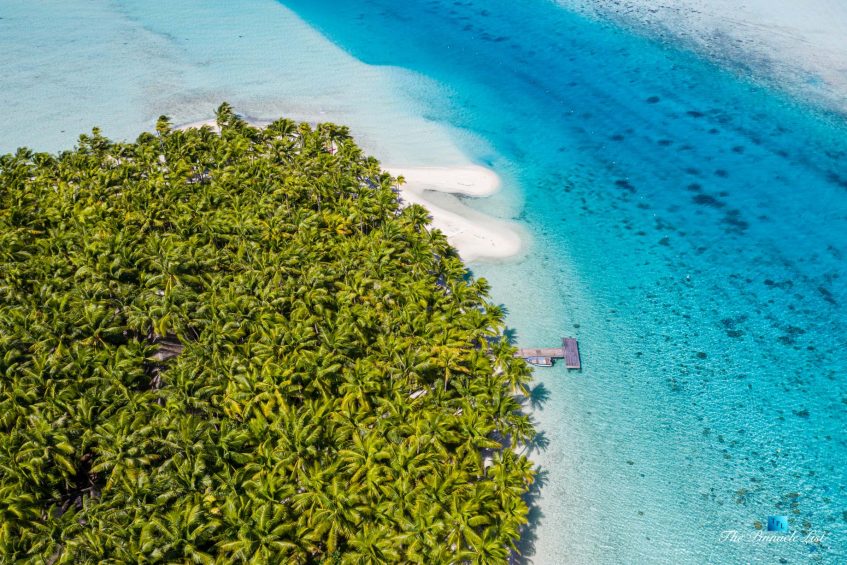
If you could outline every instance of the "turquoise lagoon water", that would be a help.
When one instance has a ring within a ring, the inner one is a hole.
[[[253,117],[270,118],[280,114],[345,121],[384,160],[439,164],[455,160],[461,152],[501,173],[508,182],[495,198],[465,203],[489,214],[518,220],[532,237],[526,253],[516,261],[473,263],[473,271],[492,281],[494,298],[506,305],[517,344],[554,345],[561,334],[579,337],[585,369],[572,374],[559,367],[538,371],[535,414],[542,437],[532,455],[542,470],[531,529],[522,543],[526,561],[534,563],[847,563],[847,392],[843,375],[847,365],[847,127],[843,118],[820,114],[785,96],[758,87],[675,48],[573,15],[548,1],[314,1],[159,2],[92,2],[0,3],[0,47],[16,50],[2,62],[0,98],[10,117],[0,127],[0,150],[26,143],[51,150],[71,143],[76,133],[97,122],[118,138],[149,127],[163,111],[185,122],[208,117],[209,109],[225,98]],[[748,538],[769,515],[788,515],[792,531],[824,535],[822,543],[761,543]],[[736,530],[735,542],[721,536]]]

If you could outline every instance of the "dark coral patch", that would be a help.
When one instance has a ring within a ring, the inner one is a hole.
[[[721,221],[724,225],[728,226],[727,231],[731,233],[739,233],[749,229],[749,224],[747,221],[740,219],[740,210],[732,209],[734,210],[729,210]]]
[[[765,279],[762,283],[766,286],[774,288],[778,288],[784,290],[791,288],[794,284],[792,280],[787,280],[779,282],[774,281],[771,279]]]
[[[843,177],[837,173],[831,172],[827,175],[828,180],[833,183],[843,188],[847,189],[847,178]]]
[[[619,179],[615,181],[615,186],[619,188],[627,191],[634,194],[637,190],[628,180],[624,179]]]
[[[707,206],[717,208],[725,207],[725,203],[710,195],[706,194],[698,194],[691,199],[697,204],[703,206]]]
[[[832,293],[826,287],[820,286],[817,291],[822,295],[823,299],[831,304],[836,305],[837,303]]]
[[[729,337],[738,339],[744,336],[744,332],[737,327],[748,319],[747,315],[742,314],[734,317],[723,318],[721,321],[726,333]]]

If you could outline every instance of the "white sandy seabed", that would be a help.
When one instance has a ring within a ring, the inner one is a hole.
[[[601,19],[609,19],[652,35],[671,38],[716,61],[750,74],[754,78],[801,96],[842,114],[847,113],[847,1],[838,0],[557,0],[561,5]]]
[[[405,202],[417,202],[429,208],[433,226],[443,231],[465,260],[500,259],[520,252],[523,233],[514,222],[476,212],[470,199],[484,198],[497,191],[500,181],[492,170],[475,165],[463,148],[481,147],[483,142],[424,116],[431,114],[427,101],[449,99],[444,87],[420,75],[400,68],[367,65],[340,49],[275,0],[245,0],[239,3],[153,0],[46,0],[36,3],[14,0],[0,3],[0,51],[9,55],[0,61],[0,99],[7,117],[0,126],[0,153],[25,145],[39,150],[54,151],[71,147],[79,134],[97,124],[109,138],[126,139],[153,129],[158,115],[167,114],[174,123],[196,125],[208,120],[221,101],[227,101],[250,122],[267,122],[282,116],[315,123],[328,121],[348,125],[360,146],[382,162],[396,164],[390,172],[407,178],[400,195]],[[508,208],[518,191],[509,190],[487,206],[488,211],[509,216]]]

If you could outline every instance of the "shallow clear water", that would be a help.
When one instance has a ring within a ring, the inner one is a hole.
[[[674,48],[575,16],[545,0],[456,2],[292,0],[281,5],[259,0],[216,5],[198,2],[43,3],[54,10],[40,15],[28,2],[0,4],[0,47],[18,49],[2,65],[1,99],[12,117],[0,127],[0,150],[26,143],[53,150],[69,143],[77,132],[98,120],[110,135],[124,136],[148,127],[163,111],[184,122],[203,118],[224,97],[250,115],[266,119],[281,114],[346,121],[383,159],[437,163],[459,159],[457,147],[508,179],[501,195],[471,204],[482,211],[519,220],[533,237],[531,247],[520,261],[473,264],[473,270],[493,282],[494,298],[507,306],[519,345],[554,345],[562,334],[579,337],[585,370],[575,375],[559,367],[536,372],[546,399],[535,414],[546,445],[533,454],[543,470],[543,485],[525,551],[533,563],[625,563],[846,562],[847,369],[847,165],[847,127],[843,119],[820,115],[785,97],[763,90]],[[822,544],[720,541],[722,530],[747,535],[772,514],[789,515],[792,531],[827,532]],[[29,17],[39,31],[26,34],[10,23]],[[337,43],[331,46],[287,9]]]

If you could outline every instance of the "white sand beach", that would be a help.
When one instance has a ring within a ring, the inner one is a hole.
[[[416,203],[428,208],[432,218],[432,226],[444,232],[451,244],[457,248],[463,259],[468,260],[507,258],[518,254],[522,248],[522,238],[516,226],[508,222],[490,217],[469,208],[456,199],[452,200],[448,207],[432,201],[427,195],[428,191],[484,197],[495,193],[501,182],[495,172],[483,167],[471,165],[465,166],[430,168],[413,168],[391,167],[386,168],[392,175],[403,176],[406,182],[400,188],[402,202],[410,204]]]
[[[446,234],[449,242],[459,251],[460,256],[467,261],[483,259],[500,259],[517,255],[522,250],[522,238],[516,228],[507,222],[489,217],[462,205],[456,205],[452,210],[434,204],[416,191],[405,188],[401,190],[401,199],[406,203],[417,203],[427,208],[432,218],[432,225]]]
[[[557,0],[560,4],[602,19],[611,19],[635,29],[677,40],[700,53],[780,88],[809,98],[839,112],[847,112],[847,1],[836,0],[679,0],[656,2],[652,0]]]
[[[429,191],[469,196],[478,198],[489,196],[499,189],[501,182],[499,176],[489,169],[475,165],[459,165],[450,167],[407,167],[389,166],[384,168],[394,176],[402,176],[406,182],[400,188],[403,202],[421,204],[430,211],[433,226],[443,231],[465,260],[492,259],[507,258],[518,254],[522,247],[522,239],[517,227],[505,221],[492,218],[473,210],[461,203],[458,199],[451,201],[449,207],[434,202],[426,196]]]
[[[423,189],[460,194],[476,197],[482,197],[489,196],[497,191],[500,185],[500,178],[492,171],[481,166],[472,165],[468,166],[440,167],[398,167],[386,166],[385,170],[394,176],[403,176],[407,185]]]
[[[220,133],[220,129],[217,124],[217,121],[213,118],[204,120],[182,124],[176,125],[174,129],[179,130],[198,129],[207,126],[217,133]],[[261,127],[258,123],[250,122],[253,126]]]

